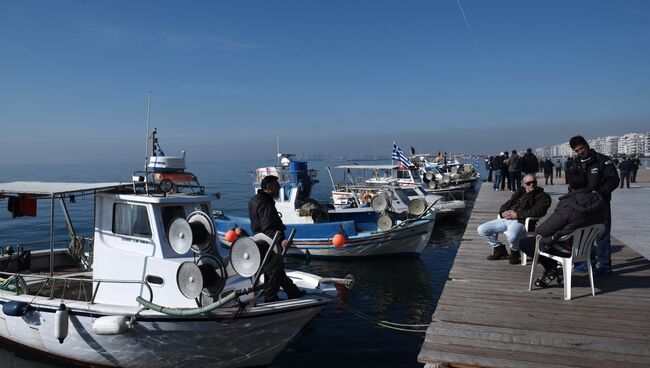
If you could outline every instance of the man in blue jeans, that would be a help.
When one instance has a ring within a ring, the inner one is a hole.
[[[488,244],[494,248],[493,254],[487,257],[488,260],[496,260],[510,258],[510,264],[520,264],[519,240],[526,231],[523,225],[527,217],[543,217],[546,213],[551,204],[551,197],[541,188],[537,187],[537,182],[534,175],[530,174],[524,177],[524,185],[515,192],[508,201],[501,206],[498,213],[500,217],[480,225],[477,229],[478,234],[486,240]],[[498,233],[503,233],[506,237],[511,249],[511,254],[509,258],[505,245],[498,240]]]
[[[605,228],[596,241],[596,256],[598,263],[598,267],[595,272],[595,276],[606,276],[611,275],[612,271],[611,266],[611,246],[610,242],[611,222],[611,209],[610,204],[611,198],[611,194],[618,186],[620,182],[619,176],[616,168],[608,156],[601,154],[590,148],[588,143],[583,137],[578,135],[571,138],[569,144],[577,156],[573,161],[572,167],[587,175],[588,181],[587,189],[599,193],[607,203],[605,211],[605,219],[604,224]],[[574,270],[579,271],[587,270],[586,264],[576,264]]]

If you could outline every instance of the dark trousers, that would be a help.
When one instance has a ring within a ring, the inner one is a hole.
[[[562,172],[561,168],[557,167],[559,168],[556,168],[556,176],[557,178],[561,178],[561,170]]]
[[[636,183],[637,170],[639,169],[633,169],[631,172],[631,182]]]
[[[512,191],[517,191],[521,186],[521,174],[520,170],[515,172],[509,172],[509,189]]]
[[[521,239],[519,243],[520,250],[532,259],[534,257],[535,249],[535,245],[536,237],[526,237]],[[557,267],[558,263],[551,259],[540,255],[538,259],[538,263],[542,265],[546,271],[552,270]],[[550,249],[547,253],[555,255],[560,255],[555,253],[554,249]]]
[[[620,174],[620,188],[623,188],[625,181],[628,189],[630,186],[630,172],[625,171],[621,171]]]
[[[503,171],[502,169],[501,174],[501,182],[500,186],[502,191],[505,190],[506,184],[507,180],[508,182],[508,189],[509,187],[509,180],[508,176],[509,176],[507,171]]]
[[[285,265],[283,260],[279,260],[273,268],[264,274],[265,279],[265,283],[267,287],[264,293],[266,299],[277,297],[277,293],[281,287],[290,299],[296,296],[300,290],[286,274],[284,269]]]
[[[490,168],[488,172],[488,176],[487,180],[488,182],[492,182],[492,174],[493,170],[491,169]]]
[[[553,185],[553,172],[551,171],[545,173],[545,184],[548,185],[549,177],[550,179],[550,184]]]

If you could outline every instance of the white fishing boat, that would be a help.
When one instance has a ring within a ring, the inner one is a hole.
[[[458,195],[462,198],[462,193],[447,192],[432,190],[425,186],[417,171],[392,165],[344,165],[340,166],[327,168],[333,188],[331,192],[332,202],[335,208],[361,208],[371,206],[373,199],[378,195],[386,196],[390,202],[392,210],[399,213],[407,210],[413,201],[423,200],[425,207],[429,205],[435,210],[437,219],[449,216],[455,216],[464,215],[466,205],[464,201],[453,196]],[[343,173],[342,180],[335,182],[333,169]]]
[[[0,198],[9,202],[15,216],[35,215],[36,202],[49,202],[50,230],[49,249],[30,250],[28,244],[5,246],[0,253],[0,305],[0,337],[12,343],[61,360],[89,366],[130,367],[234,367],[266,365],[270,363],[296,333],[325,306],[339,298],[333,283],[350,284],[351,280],[327,279],[307,273],[287,270],[287,274],[306,295],[297,299],[265,302],[259,294],[264,289],[263,272],[280,254],[278,245],[269,240],[243,238],[237,252],[222,259],[215,251],[216,233],[212,220],[210,199],[194,175],[184,171],[184,157],[151,156],[146,171],[136,172],[129,183],[85,183],[17,182],[0,184]],[[77,233],[68,209],[81,197],[93,198],[93,232],[88,238]],[[59,204],[68,232],[67,247],[56,249],[55,204]],[[274,250],[264,254],[263,249]]]
[[[436,214],[435,210],[421,202],[415,204],[400,214],[395,214],[388,210],[375,212],[371,207],[363,208],[331,209],[310,198],[311,188],[317,183],[315,170],[308,170],[306,162],[292,161],[285,154],[277,166],[258,168],[255,172],[254,190],[258,191],[262,179],[268,175],[278,176],[281,186],[279,197],[275,199],[275,205],[288,229],[295,229],[296,233],[293,246],[289,249],[287,254],[321,258],[362,257],[418,257],[426,246],[435,222]],[[241,228],[251,234],[250,219],[243,217],[239,217],[217,212],[214,219],[220,240],[225,247],[230,247],[233,228]]]

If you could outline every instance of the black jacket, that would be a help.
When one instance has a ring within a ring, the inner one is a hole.
[[[522,171],[525,173],[534,173],[538,171],[539,167],[538,165],[539,165],[537,157],[531,152],[531,153],[526,152],[522,157]]]
[[[556,240],[565,235],[569,234],[578,228],[604,222],[604,214],[606,213],[607,203],[600,194],[587,189],[579,189],[568,193],[560,198],[554,212],[543,222],[538,225],[535,231],[538,235],[543,235],[542,244],[551,237]]]
[[[633,170],[633,166],[634,164],[632,160],[628,159],[624,160],[619,164],[619,170],[622,172],[629,172]]]
[[[281,231],[281,236],[280,240],[284,240],[284,231],[286,228],[282,221],[280,216],[276,209],[274,199],[269,195],[260,190],[259,189],[257,194],[251,198],[248,205],[249,211],[249,216],[251,223],[251,228],[254,234],[263,233],[272,238],[275,236],[276,231]]]
[[[590,148],[589,161],[585,163],[584,168],[580,157],[575,157],[573,161],[573,167],[587,174],[588,180],[588,185],[587,189],[599,192],[604,199],[608,204],[611,199],[611,194],[618,186],[620,182],[619,176],[616,168],[608,156],[599,153]]]
[[[519,198],[523,196],[523,209],[516,210],[518,222],[524,223],[527,217],[543,217],[546,213],[551,204],[551,198],[542,188],[536,187],[534,191],[530,193],[526,193],[525,187],[520,187],[511,197],[511,198],[500,207],[499,214],[505,211],[513,209],[518,201]]]
[[[499,155],[496,155],[498,156],[493,157],[491,164],[492,169],[495,170],[500,171],[503,164],[503,160],[504,160],[503,156]]]

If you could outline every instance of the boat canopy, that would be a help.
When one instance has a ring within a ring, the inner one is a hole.
[[[57,182],[43,182],[35,181],[31,182],[23,181],[18,182],[0,183],[0,196],[11,196],[24,195],[36,197],[51,197],[56,195],[78,193],[106,191],[114,190],[122,188],[127,188],[132,186],[132,184],[120,183],[79,183]]]
[[[398,165],[393,165],[386,164],[382,165],[346,165],[336,166],[332,168],[339,169],[360,169],[381,170],[387,170],[398,169],[401,167]]]

